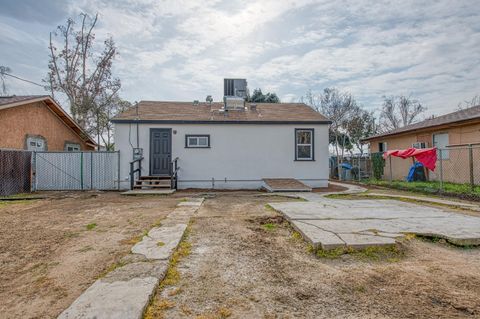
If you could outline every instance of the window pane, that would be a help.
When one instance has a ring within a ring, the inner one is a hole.
[[[202,146],[206,146],[208,145],[207,140],[207,138],[205,137],[200,137],[198,140],[198,145]]]
[[[311,144],[311,131],[297,131],[297,144]]]
[[[439,134],[434,134],[433,137],[433,146],[442,149],[441,156],[442,159],[449,159],[449,149],[448,151],[447,147],[449,144],[449,137],[448,133],[441,133]]]
[[[189,145],[192,146],[196,146],[198,143],[197,138],[193,137],[190,137],[189,140]]]
[[[311,145],[303,146],[299,145],[301,146],[297,146],[297,158],[300,159],[310,159],[312,158],[311,149]]]

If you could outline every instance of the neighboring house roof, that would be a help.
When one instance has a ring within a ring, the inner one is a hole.
[[[380,134],[374,135],[363,140],[368,141],[374,139],[405,133],[420,130],[431,128],[444,125],[460,123],[473,120],[478,119],[480,120],[480,105],[461,110],[447,114],[429,119],[416,123],[400,128],[396,129]]]
[[[127,122],[128,123],[134,122],[153,123],[159,122],[168,123],[221,124],[286,124],[290,123],[321,124],[328,124],[332,123],[328,119],[305,104],[301,103],[256,103],[256,110],[250,110],[250,103],[246,103],[247,110],[230,110],[226,112],[219,111],[223,107],[223,103],[200,103],[196,106],[191,102],[172,102],[150,101],[142,101],[138,103],[138,112],[135,106],[114,117],[112,122],[117,123]]]
[[[70,128],[78,135],[79,135],[84,142],[92,146],[96,146],[97,145],[94,140],[90,137],[88,133],[79,126],[72,117],[65,112],[59,104],[55,102],[55,100],[48,95],[35,95],[17,96],[0,96],[0,110],[14,107],[31,103],[40,102],[44,102],[48,106],[50,110],[54,113],[64,122],[66,126]]]

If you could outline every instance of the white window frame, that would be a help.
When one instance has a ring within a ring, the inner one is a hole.
[[[436,147],[442,149],[441,154],[441,159],[444,160],[448,160],[449,158],[449,150],[447,149],[449,144],[449,136],[448,132],[438,132],[440,133],[436,133],[432,134],[432,143],[433,147]],[[444,145],[438,146],[438,141],[436,141],[435,137],[438,136],[445,136],[445,134],[447,138],[447,142],[446,145]],[[438,158],[440,159],[440,155]]]
[[[27,136],[26,143],[27,144],[26,147],[27,150],[36,151],[45,151],[47,150],[46,145],[46,139],[42,137],[38,136]],[[32,146],[31,143],[34,143],[35,145],[36,146]]]
[[[185,148],[210,148],[210,135],[203,134],[199,135],[185,135]],[[203,140],[201,139],[206,139],[206,144],[202,145],[200,145],[200,140]],[[195,141],[195,143],[191,142]]]
[[[81,151],[81,147],[80,144],[76,143],[66,143],[65,146],[65,151],[72,152],[74,152]],[[72,150],[69,150],[69,148],[72,148]]]
[[[314,129],[312,128],[296,128],[295,131],[295,161],[314,161]],[[305,143],[299,144],[298,141],[298,133],[303,133],[301,132],[306,132],[310,133],[310,143]],[[310,146],[310,156],[308,157],[299,157],[299,155],[298,148],[301,146]]]
[[[428,147],[427,143],[425,142],[416,142],[412,144],[412,147],[415,148],[420,149],[424,149]]]

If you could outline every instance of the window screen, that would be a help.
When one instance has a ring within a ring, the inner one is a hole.
[[[210,146],[210,136],[208,135],[186,135],[186,148],[209,148]]]
[[[295,129],[295,160],[314,160],[313,143],[313,129]]]

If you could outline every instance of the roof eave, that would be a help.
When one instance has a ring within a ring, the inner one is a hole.
[[[410,133],[416,131],[421,131],[421,132],[439,127],[452,125],[461,124],[472,121],[480,121],[480,117],[476,117],[478,118],[472,118],[446,123],[433,125],[419,128],[413,128],[401,131],[402,132],[395,132],[382,134],[366,138],[361,140],[363,142],[368,142],[372,140],[389,137],[396,135],[401,135]]]
[[[265,120],[206,120],[151,120],[119,119],[112,119],[111,122],[114,123],[122,123],[127,124],[131,123],[148,124],[155,124],[159,123],[168,124],[255,124],[259,125],[264,124],[299,124],[303,125],[328,124],[328,125],[332,123],[332,121],[328,120],[306,121],[292,120],[273,121]]]
[[[97,146],[97,144],[85,130],[79,126],[77,122],[59,105],[57,103],[54,99],[47,95],[10,103],[6,104],[0,106],[0,109],[5,109],[14,107],[30,103],[45,102],[50,109],[71,129],[87,144],[89,144],[93,146]]]

